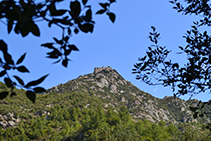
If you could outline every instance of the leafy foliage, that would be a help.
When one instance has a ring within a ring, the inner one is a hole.
[[[139,58],[139,62],[134,65],[133,73],[136,74],[136,79],[144,82],[150,85],[157,85],[170,86],[175,96],[185,95],[190,94],[190,99],[195,95],[206,92],[211,93],[211,82],[210,67],[211,63],[210,36],[207,31],[199,30],[205,27],[210,25],[210,6],[209,1],[205,0],[206,1],[194,0],[189,0],[185,1],[186,7],[182,4],[176,0],[170,1],[170,3],[174,4],[173,10],[174,9],[181,13],[186,15],[191,14],[199,15],[202,20],[194,21],[191,27],[183,37],[187,43],[186,47],[179,46],[180,52],[177,54],[185,54],[187,59],[185,64],[183,65],[177,62],[173,62],[168,56],[171,51],[164,47],[160,46],[158,42],[161,33],[156,32],[155,27],[151,27],[153,32],[150,32],[149,39],[154,44],[150,46],[146,52],[147,55],[141,58]],[[194,119],[199,115],[201,116],[211,114],[208,112],[202,111],[202,113],[198,113],[198,109],[203,109],[204,106],[194,107],[189,108],[194,112]],[[200,102],[198,105],[210,105],[210,102]]]
[[[39,27],[37,23],[39,21],[44,21],[48,24],[49,28],[54,25],[62,29],[62,36],[58,38],[59,37],[53,37],[53,41],[51,42],[41,44],[41,46],[50,49],[51,51],[47,53],[46,57],[52,59],[56,59],[55,63],[62,62],[63,67],[67,67],[70,60],[68,57],[72,51],[80,51],[75,45],[70,43],[69,40],[74,34],[78,34],[80,31],[84,33],[92,33],[94,29],[93,13],[90,5],[88,5],[88,0],[83,0],[80,2],[77,0],[71,0],[69,4],[69,9],[58,9],[57,4],[62,3],[64,0],[42,1],[38,2],[34,0],[27,1],[21,0],[17,1],[13,0],[4,0],[0,2],[0,20],[4,21],[5,20],[7,27],[8,34],[13,31],[17,34],[21,34],[22,37],[25,37],[31,33],[35,36],[40,37],[41,32]],[[29,73],[29,70],[24,66],[18,64],[21,64],[25,58],[26,54],[25,52],[14,64],[12,57],[8,52],[7,44],[1,39],[0,42],[0,49],[4,56],[0,58],[0,62],[2,70],[0,73],[0,77],[5,77],[4,80],[7,87],[11,88],[10,93],[12,93],[14,87],[19,86],[28,90],[26,95],[31,101],[35,102],[35,93],[41,93],[45,91],[45,88],[38,87],[32,88],[32,86],[35,86],[41,83],[47,76],[46,75],[36,81],[32,81],[24,85],[24,81],[18,76],[13,77],[18,81],[19,85],[9,77],[8,71],[12,69],[17,71],[21,73]],[[110,7],[116,0],[108,0],[108,2],[99,4],[105,11],[112,22],[116,21],[115,20],[115,14],[110,11]],[[3,92],[1,98],[5,98],[7,92]],[[103,14],[98,12],[95,14]]]

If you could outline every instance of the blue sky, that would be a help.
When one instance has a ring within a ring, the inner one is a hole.
[[[76,78],[81,75],[92,73],[95,67],[110,66],[115,69],[127,80],[131,82],[140,89],[155,96],[155,97],[162,98],[167,95],[172,96],[172,91],[168,88],[160,86],[150,86],[146,85],[142,82],[136,80],[135,75],[131,75],[131,71],[138,58],[144,56],[147,48],[151,43],[148,38],[148,34],[151,30],[150,26],[155,26],[157,30],[161,35],[160,45],[166,46],[173,51],[170,57],[174,60],[181,62],[186,58],[182,57],[178,57],[176,53],[179,51],[178,46],[186,46],[185,41],[182,37],[192,24],[193,20],[197,20],[197,17],[191,16],[184,16],[172,9],[173,5],[166,0],[159,1],[155,0],[142,1],[138,0],[125,1],[117,0],[117,3],[113,4],[110,10],[116,14],[116,20],[114,24],[108,19],[107,15],[94,15],[93,20],[96,22],[93,34],[85,34],[80,32],[78,35],[74,35],[70,40],[70,42],[76,45],[80,51],[71,53],[70,58],[73,61],[69,63],[68,68],[64,68],[61,63],[52,65],[53,60],[44,57],[49,50],[40,46],[40,44],[53,41],[52,37],[61,38],[61,30],[55,26],[49,29],[46,22],[40,22],[39,25],[41,32],[41,37],[35,37],[31,34],[24,38],[20,35],[16,35],[13,31],[8,36],[6,26],[1,23],[0,30],[0,38],[4,40],[8,45],[9,51],[13,56],[13,60],[17,60],[23,53],[27,52],[26,58],[23,63],[23,64],[27,66],[30,72],[29,74],[18,74],[26,82],[36,79],[46,74],[51,73],[41,85],[42,87],[49,88]],[[92,10],[96,12],[100,7],[97,2],[93,0],[89,0],[90,4],[94,6]],[[204,94],[196,97],[198,99],[207,100],[210,95]],[[59,6],[68,8],[69,3],[65,3]],[[11,75],[17,74],[16,72],[10,72]]]

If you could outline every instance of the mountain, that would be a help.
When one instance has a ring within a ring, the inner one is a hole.
[[[210,132],[204,123],[209,123],[211,117],[197,117],[195,120],[192,113],[189,109],[190,106],[194,107],[200,102],[196,100],[185,101],[178,98],[168,97],[167,96],[163,99],[159,99],[151,95],[140,90],[131,83],[127,81],[115,70],[110,67],[104,67],[102,68],[95,68],[93,73],[81,76],[75,79],[51,88],[42,94],[37,94],[35,104],[25,97],[26,91],[23,89],[18,89],[14,88],[14,92],[18,95],[12,97],[8,97],[0,101],[0,141],[4,140],[13,141],[21,140],[26,141],[48,140],[57,141],[89,141],[112,140],[121,141],[125,140],[135,141],[139,140],[162,141],[185,141],[189,140],[202,141],[211,141]],[[0,82],[0,92],[9,90],[4,83]],[[211,108],[205,106],[205,110],[210,111]]]
[[[92,97],[93,96],[97,98],[105,109],[109,107],[115,110],[119,110],[122,105],[128,108],[130,113],[132,117],[136,120],[142,119],[142,120],[146,119],[152,122],[158,122],[162,120],[168,123],[190,122],[194,122],[209,123],[210,119],[209,117],[205,118],[206,117],[194,119],[192,111],[188,107],[196,105],[200,101],[194,100],[185,101],[179,98],[170,97],[166,96],[164,99],[160,99],[142,91],[135,86],[130,82],[125,80],[116,70],[109,67],[103,67],[101,68],[95,68],[93,73],[81,76],[73,80],[68,81],[67,83],[63,84],[53,87],[46,92],[47,94],[54,93],[60,93],[58,94],[67,93],[73,93],[73,92],[85,95]],[[90,105],[92,101],[86,100],[86,107]],[[79,106],[83,107],[84,103],[79,104]]]

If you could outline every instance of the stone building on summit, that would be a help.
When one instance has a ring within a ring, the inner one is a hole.
[[[94,68],[94,73],[101,72],[99,71],[106,70],[111,70],[113,69],[109,66],[107,67],[101,67],[103,68],[98,67]]]

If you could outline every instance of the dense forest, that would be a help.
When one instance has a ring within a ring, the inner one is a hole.
[[[1,115],[0,122],[8,123],[5,127],[0,127],[0,140],[17,141],[17,140],[26,141],[32,140],[55,141],[61,140],[65,141],[74,140],[78,141],[83,140],[89,140],[122,141],[134,140],[143,141],[162,141],[166,140],[173,141],[178,141],[182,140],[187,141],[207,141],[211,140],[210,131],[206,129],[206,125],[194,122],[174,124],[167,124],[163,121],[156,123],[151,122],[147,120],[138,120],[131,117],[128,109],[124,106],[118,109],[115,109],[111,106],[104,108],[101,101],[97,97],[74,92],[72,93],[66,93],[60,94],[53,92],[49,94],[38,94],[36,103],[34,104],[24,97],[24,90],[15,89],[17,96],[9,97],[1,101],[0,111]],[[14,121],[14,119],[19,119],[14,125],[10,125],[9,121]],[[6,88],[2,82],[1,87],[2,91]]]

